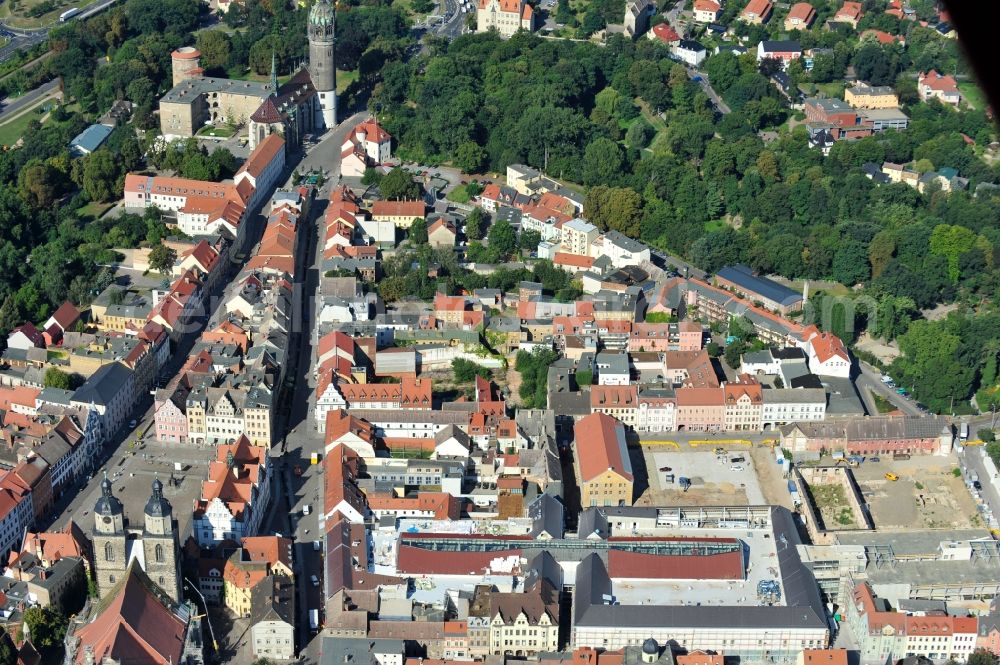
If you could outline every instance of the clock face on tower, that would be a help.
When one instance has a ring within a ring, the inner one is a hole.
[[[102,519],[103,523],[106,524],[110,524],[112,520],[111,517],[108,516],[104,516]]]

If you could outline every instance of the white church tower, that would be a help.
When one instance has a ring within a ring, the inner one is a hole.
[[[316,118],[315,124],[329,129],[336,125],[337,117],[335,47],[336,38],[335,29],[335,7],[327,0],[316,0],[310,11],[308,19],[309,69],[310,77],[320,99],[320,118]]]

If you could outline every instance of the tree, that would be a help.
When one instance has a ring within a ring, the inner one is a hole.
[[[230,56],[230,38],[224,30],[204,30],[197,35],[196,46],[201,54],[200,64],[204,69],[209,70],[223,69],[228,65]]]
[[[56,169],[50,165],[39,161],[29,164],[18,174],[18,190],[23,200],[30,206],[37,209],[50,208],[60,193],[60,185],[61,179]]]
[[[614,188],[598,185],[590,189],[585,197],[584,210],[585,217],[603,230],[616,230],[631,237],[635,238],[640,236],[640,224],[642,199],[636,191],[630,188]]]
[[[981,428],[977,430],[977,435],[978,439],[986,443],[992,442],[996,440],[995,432],[991,429],[987,428]],[[991,657],[989,663],[991,665],[995,662]],[[972,662],[972,658],[971,656],[967,662]]]
[[[483,148],[474,142],[468,141],[458,146],[455,156],[454,161],[455,166],[465,173],[480,173],[486,163],[487,153]]]
[[[85,158],[83,174],[83,187],[92,201],[101,202],[110,200],[115,196],[118,189],[116,183],[119,176],[119,167],[115,159],[107,149],[102,148]]]
[[[494,261],[500,261],[505,260],[511,256],[517,248],[517,236],[514,229],[506,219],[501,219],[492,225],[488,233],[488,243],[490,254]]]
[[[452,372],[456,381],[460,383],[471,383],[478,376],[485,379],[489,379],[491,374],[489,369],[474,362],[461,358],[455,358],[452,362]]]
[[[149,254],[149,264],[151,268],[161,273],[166,274],[171,272],[177,257],[177,251],[161,243],[152,248]]]
[[[361,181],[363,185],[370,186],[380,184],[382,177],[381,172],[374,168],[368,167],[365,170]]]
[[[647,146],[654,134],[653,128],[642,119],[637,119],[631,124],[626,132],[625,140],[629,147],[636,149],[641,149]]]
[[[930,237],[930,252],[946,257],[948,264],[948,276],[952,281],[957,283],[960,275],[959,260],[961,256],[973,248],[976,243],[976,234],[971,230],[962,226],[940,224],[934,228]]]
[[[579,370],[575,372],[575,379],[578,387],[580,387],[592,385],[593,381],[593,372],[589,370]]]
[[[587,146],[584,156],[583,173],[584,184],[591,185],[615,182],[619,180],[622,174],[624,165],[624,155],[619,144],[604,137],[596,139]]]
[[[8,633],[4,630],[0,629],[0,654],[0,665],[16,665],[18,658],[17,649]]]
[[[541,241],[541,236],[540,232],[532,230],[522,230],[519,239],[519,248],[526,251],[534,251]]]
[[[844,240],[835,252],[832,268],[832,275],[835,280],[847,286],[853,286],[868,279],[870,273],[867,252],[863,244],[854,240]]]
[[[966,662],[966,665],[996,665],[997,660],[995,656],[984,648],[978,648],[969,656]],[[981,440],[993,442],[994,438],[987,439],[980,436]],[[983,430],[979,430],[981,435]],[[991,430],[986,430],[991,433]]]
[[[401,199],[413,200],[418,198],[420,194],[420,188],[408,172],[399,167],[395,167],[383,176],[379,184],[380,191],[384,199],[391,200],[403,200]]]
[[[24,620],[30,631],[32,642],[35,646],[46,650],[60,647],[65,636],[68,623],[67,618],[47,607],[34,606],[24,611]]]
[[[43,379],[45,387],[56,388],[64,390],[71,390],[72,384],[70,375],[55,367],[47,368]]]
[[[469,240],[482,240],[483,227],[486,217],[485,213],[482,208],[476,206],[468,215],[466,219],[466,227],[465,231],[466,235]]]
[[[412,244],[422,245],[427,244],[428,240],[427,226],[426,219],[422,218],[415,218],[408,229],[408,237]]]

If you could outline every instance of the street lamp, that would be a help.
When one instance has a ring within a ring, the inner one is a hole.
[[[205,610],[205,616],[209,629],[211,638],[213,643],[213,648],[217,654],[219,650],[217,642],[214,635],[214,631],[211,624],[211,620],[208,611],[207,602],[202,594],[195,584],[189,578],[185,577],[186,583],[183,585],[184,589],[192,591],[201,599]]]

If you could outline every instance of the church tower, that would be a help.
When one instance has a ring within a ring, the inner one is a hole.
[[[176,602],[181,600],[179,562],[177,536],[173,522],[171,505],[163,496],[163,486],[157,477],[152,484],[152,493],[145,507],[144,514],[144,530],[142,536],[142,543],[144,558],[144,569],[148,577],[157,584]]]
[[[316,0],[310,11],[308,20],[309,60],[309,72],[312,83],[318,94],[320,102],[319,114],[314,124],[329,129],[335,125],[337,115],[335,54],[335,7],[327,0]]]
[[[94,570],[99,597],[104,597],[115,584],[123,578],[128,564],[126,542],[127,537],[124,526],[124,516],[122,503],[112,494],[112,485],[105,474],[101,487],[102,494],[96,503],[94,510],[95,521],[93,542],[94,548]]]

